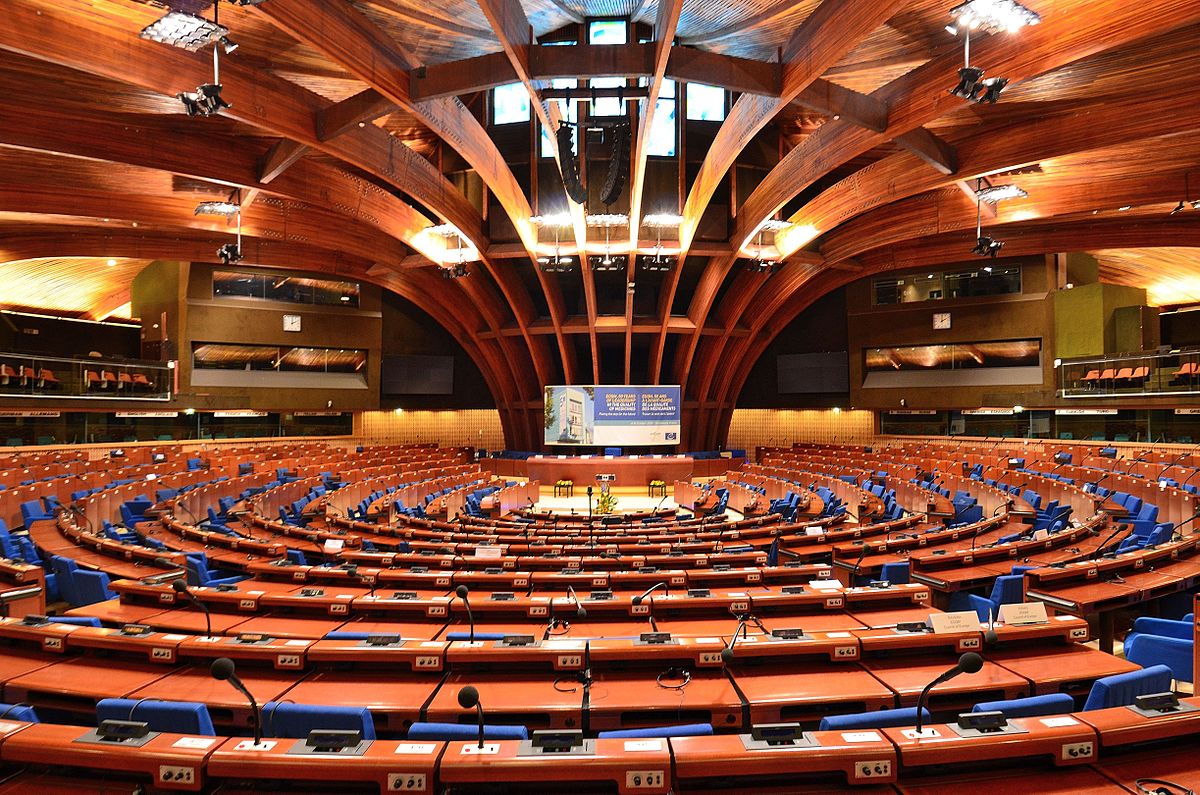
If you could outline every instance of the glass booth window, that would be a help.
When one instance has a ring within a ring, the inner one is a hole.
[[[676,105],[675,92],[676,86],[673,80],[665,79],[662,85],[648,137],[647,148],[647,155],[667,157],[674,156],[676,151]]]
[[[526,122],[530,119],[530,97],[523,84],[519,83],[515,83],[496,87],[493,91],[493,124],[504,124]]]
[[[590,22],[588,30],[589,44],[600,45],[618,45],[627,43],[627,23],[623,20],[602,20]]]
[[[1021,266],[983,266],[978,268],[949,272],[930,272],[880,278],[873,281],[873,302],[877,305],[886,305],[971,297],[1017,294],[1021,292]]]
[[[361,286],[357,283],[274,274],[218,270],[213,273],[213,298],[251,298],[278,302],[314,305],[359,307]]]
[[[194,343],[193,348],[193,365],[195,369],[218,370],[349,373],[364,373],[367,355],[366,350],[221,344],[217,343]]]
[[[696,83],[688,83],[686,87],[686,116],[687,120],[708,121],[722,121],[725,117],[725,92],[723,88]]]

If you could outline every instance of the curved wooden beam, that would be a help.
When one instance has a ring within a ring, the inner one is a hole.
[[[756,188],[741,209],[732,243],[739,247],[786,202],[825,173],[889,139],[907,133],[964,103],[948,93],[947,88],[954,84],[961,61],[957,55],[947,55],[931,61],[874,93],[889,108],[888,127],[884,133],[875,133],[844,120],[828,122],[788,153]],[[989,37],[973,46],[973,60],[988,64],[989,71],[1017,81],[1142,37],[1176,29],[1200,19],[1200,6],[1180,0],[1151,0],[1137,8],[1120,7],[1101,17],[1088,13],[1085,0],[1065,0],[1052,16],[1023,32],[1019,48],[1003,37]],[[711,262],[696,288],[689,317],[706,317],[719,289],[737,258],[734,254]],[[776,236],[776,244],[784,253],[796,251],[815,236],[815,230],[797,226]],[[677,375],[690,371],[699,338],[696,334],[677,354],[675,370]],[[1088,26],[1078,24],[1082,17],[1091,20]]]
[[[506,211],[531,259],[537,261],[537,232],[530,221],[531,207],[515,177],[486,131],[472,113],[455,96],[415,103],[410,96],[407,72],[419,66],[414,57],[353,7],[345,4],[315,4],[300,0],[273,0],[254,8],[288,34],[320,51],[399,106],[412,114],[454,148],[475,170]],[[557,285],[551,281],[542,281],[563,360],[567,361],[567,341],[561,332],[562,315],[561,296],[556,295]],[[494,270],[493,275],[507,295],[525,289],[519,283]],[[470,239],[474,239],[466,228],[458,227]],[[522,323],[522,314],[514,308],[514,314]]]

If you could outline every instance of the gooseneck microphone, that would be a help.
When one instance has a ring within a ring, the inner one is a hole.
[[[468,599],[469,588],[464,584],[460,584],[456,589],[455,593],[463,602],[467,612],[470,627],[469,634],[469,642],[473,642],[475,633],[475,624],[472,611]]]
[[[235,663],[230,658],[222,657],[213,661],[210,667],[210,673],[215,679],[226,681],[233,687],[246,697],[250,704],[252,710],[254,727],[254,743],[256,747],[260,745],[262,741],[261,714],[259,706],[255,699],[237,675]]]
[[[927,702],[929,694],[932,688],[964,673],[973,674],[978,672],[983,667],[983,658],[975,652],[967,652],[960,657],[956,665],[940,675],[923,689],[918,699],[916,707],[916,731],[919,738],[922,728],[923,710]]]
[[[459,690],[457,698],[458,702],[462,708],[467,709],[475,708],[477,714],[478,734],[478,746],[481,750],[484,746],[485,726],[484,711],[479,699],[479,694],[477,688],[468,684]]]
[[[1112,540],[1120,533],[1124,531],[1129,527],[1125,524],[1118,524],[1117,528],[1099,545],[1092,555],[1093,560],[1098,558],[1103,554],[1105,549]]]
[[[172,582],[172,587],[178,596],[203,612],[206,620],[206,638],[213,638],[211,624],[211,615],[209,609],[205,603],[197,598],[189,589],[185,581],[181,579],[177,579]]]
[[[746,636],[746,628],[748,624],[753,624],[766,634],[766,629],[760,620],[754,616],[749,614],[742,614],[738,616],[738,625],[730,640],[721,653],[722,663],[727,666],[735,658],[734,648],[738,640]]]
[[[645,600],[649,599],[649,605],[648,620],[654,633],[658,631],[658,627],[654,613],[654,601],[652,597],[652,593],[661,588],[667,596],[669,593],[669,588],[666,582],[659,582],[648,589],[641,595],[633,597],[631,601],[634,606],[640,605]]]
[[[584,618],[588,615],[586,609],[582,606],[573,586],[567,586],[568,597],[573,601],[576,606],[576,616],[579,618]]]

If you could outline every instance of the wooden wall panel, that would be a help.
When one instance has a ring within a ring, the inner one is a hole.
[[[870,444],[875,436],[875,413],[871,411],[854,410],[734,409],[729,429],[727,449],[746,449],[751,456],[756,446],[787,446],[795,442]]]
[[[367,444],[391,445],[396,444],[435,443],[444,446],[469,446],[495,450],[506,447],[499,412],[493,409],[471,409],[450,411],[366,411],[356,416],[355,434]]]

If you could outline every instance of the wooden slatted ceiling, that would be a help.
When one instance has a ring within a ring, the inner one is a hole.
[[[1168,247],[1154,247],[1138,249],[1104,249],[1087,252],[1097,259],[1100,265],[1100,277],[1102,282],[1146,288],[1150,304],[1163,307],[1200,303],[1200,248]]]
[[[83,257],[53,258],[16,260],[0,264],[0,280],[5,288],[0,293],[0,306],[7,308],[34,308],[72,316],[98,320],[129,303],[129,293],[133,278],[151,261],[142,259],[116,259],[111,267],[107,258]]]

